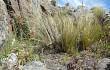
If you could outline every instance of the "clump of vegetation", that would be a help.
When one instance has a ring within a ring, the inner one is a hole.
[[[66,13],[62,11],[60,13],[56,14],[53,18],[55,22],[56,26],[57,24],[58,35],[59,33],[59,38],[57,42],[60,42],[60,45],[57,47],[59,47],[61,51],[66,52],[71,52],[76,48],[74,47],[76,42],[75,43],[76,40],[77,30],[75,26],[74,25],[75,23],[73,19]],[[59,19],[60,17],[60,21]]]
[[[18,16],[20,17],[15,17],[14,20],[15,20],[14,29],[15,34],[17,38],[21,40],[24,39],[28,39],[30,35],[29,34],[30,30],[29,32],[29,28],[28,23],[26,23],[27,20],[22,16]]]
[[[17,63],[18,61],[18,65],[23,65],[27,63],[28,62],[33,61],[38,59],[40,58],[36,55],[38,54],[33,54],[33,50],[32,43],[29,41],[24,40],[20,41],[16,39],[13,44],[13,39],[15,39],[14,35],[10,35],[12,36],[7,40],[6,44],[3,49],[4,50],[0,51],[0,55],[2,55],[0,57],[2,58],[6,58],[4,59],[8,58],[10,53],[14,53],[17,54],[18,59]]]
[[[105,14],[105,12],[103,8],[99,6],[95,7],[93,7],[92,10],[94,14],[98,19],[99,22],[97,23],[101,24],[102,28],[101,38],[98,39],[100,39],[100,43],[99,41],[98,44],[96,54],[98,58],[110,57],[108,56],[110,56],[109,53],[110,55],[109,49],[110,51],[110,46],[109,48],[110,44],[109,45],[110,41],[110,33],[109,35],[110,31],[110,27],[109,29],[110,24],[110,20],[107,14]]]
[[[58,57],[54,59],[58,59],[60,55],[60,53],[66,53],[65,57],[62,58],[59,62],[60,64],[65,65],[67,61],[72,59],[74,64],[69,66],[74,66],[75,63],[76,68],[78,64],[80,64],[78,67],[81,69],[82,67],[83,69],[84,62],[88,61],[89,58],[91,62],[92,61],[95,62],[93,59],[101,58],[110,57],[110,20],[109,22],[110,17],[106,15],[104,10],[102,7],[98,6],[94,7],[90,10],[83,6],[79,6],[77,9],[77,10],[72,11],[72,9],[70,10],[68,3],[66,6],[67,9],[63,8],[58,8],[56,5],[56,1],[52,0],[54,1],[51,1],[53,9],[48,11],[43,5],[40,5],[41,9],[37,13],[34,9],[33,13],[29,12],[29,17],[26,18],[22,15],[17,17],[15,16],[11,18],[13,18],[15,22],[13,25],[13,33],[7,41],[2,51],[0,51],[0,55],[2,58],[6,58],[9,57],[9,54],[14,53],[17,55],[17,65],[24,65],[28,62],[37,60],[44,60],[44,64],[46,62],[45,58],[49,53],[49,58],[53,58],[57,56],[51,56],[50,54],[55,55],[52,53],[59,53]],[[38,16],[38,17],[35,15],[36,13]],[[82,62],[80,63],[82,64],[79,63],[77,62]],[[92,67],[94,64],[93,62],[93,64]]]
[[[95,18],[95,17],[90,15],[89,17],[89,13],[86,15],[81,15],[79,19],[78,17],[78,24],[77,22],[78,26],[77,28],[79,31],[79,35],[78,33],[79,37],[79,41],[82,41],[82,44],[83,50],[87,48],[88,47],[89,47],[93,44],[100,40],[102,32],[102,29],[99,23],[98,22],[97,18]]]
[[[102,41],[106,43],[110,42],[110,23],[107,23],[107,24],[103,26],[103,32],[104,30],[103,34]]]
[[[57,13],[53,13],[56,15],[52,16],[49,14],[45,14],[44,12],[44,16],[48,17],[46,19],[45,17],[41,20],[43,20],[42,24],[40,28],[39,34],[40,36],[38,40],[43,42],[44,44],[45,42],[45,45],[49,46],[49,44],[52,44],[54,48],[55,49],[59,51],[66,52],[75,52],[75,51],[80,49],[84,50],[88,47],[89,47],[96,42],[99,41],[100,38],[102,33],[101,27],[98,21],[97,17],[91,16],[89,13],[85,15],[86,14],[82,14],[78,15],[77,21],[72,18],[66,13],[62,11],[61,11]],[[46,12],[46,11],[47,10],[43,11]],[[57,48],[59,49],[56,49]]]
[[[14,48],[13,52],[18,54],[18,65],[23,65],[27,63],[28,62],[33,61],[31,60],[36,60],[36,58],[37,58],[35,54],[33,54],[32,48],[34,47],[30,47],[25,44],[22,44],[20,45],[16,48]]]
[[[15,46],[19,44],[18,43],[17,39],[13,45],[12,44],[14,37],[14,35],[12,34],[8,40],[7,40],[5,45],[2,51],[0,51],[0,53],[3,57],[7,58],[5,57],[8,57],[8,54],[10,54],[12,49],[17,47]]]
[[[18,52],[18,60],[19,58],[18,64],[25,64],[25,62],[30,61],[31,58],[33,58],[32,47],[32,45],[36,46],[36,45],[41,47],[43,50],[52,48],[53,49],[57,52],[64,52],[76,54],[80,51],[86,50],[86,49],[90,48],[92,44],[98,43],[100,47],[101,51],[102,49],[101,44],[99,44],[100,41],[103,45],[103,49],[105,47],[105,51],[108,52],[106,49],[106,48],[108,49],[108,45],[102,42],[102,39],[105,39],[106,35],[109,35],[106,37],[110,37],[109,34],[109,27],[110,26],[106,25],[102,27],[103,26],[99,25],[104,23],[103,19],[104,19],[105,14],[104,10],[100,7],[96,7],[92,8],[92,12],[88,12],[85,14],[84,12],[77,14],[77,18],[73,13],[74,19],[72,16],[65,12],[61,10],[51,14],[41,5],[42,13],[41,18],[42,16],[42,20],[39,20],[39,22],[33,22],[38,20],[31,20],[35,25],[35,30],[36,28],[34,37],[35,36],[33,40],[30,35],[30,31],[28,26],[26,23],[27,20],[23,17],[18,17],[13,20],[15,20],[15,24],[14,31],[16,32],[14,32],[17,38],[14,45],[11,45],[11,42],[13,41],[7,41],[6,47],[4,51],[3,52],[3,56],[7,56],[7,54],[11,53],[14,47],[16,51],[17,54]],[[31,47],[30,49],[28,45],[23,46],[22,43],[24,40],[26,45],[31,43]],[[81,6],[82,12],[83,10],[83,6]],[[64,63],[65,61],[67,59],[64,59]],[[101,37],[104,36],[104,38]],[[107,47],[105,46],[107,45]],[[22,45],[19,45],[20,44]]]

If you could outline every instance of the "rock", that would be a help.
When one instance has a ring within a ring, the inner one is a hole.
[[[19,70],[23,70],[24,65],[23,67],[23,65],[19,65]]]
[[[45,64],[40,61],[34,61],[32,62],[31,62],[25,65],[24,66],[23,70],[48,70],[45,65]]]
[[[58,64],[58,60],[53,59],[55,60],[50,60],[46,61],[46,65],[48,69],[49,68],[51,70],[60,70],[61,68],[59,62]]]
[[[0,45],[0,49],[1,51],[4,46],[6,42],[6,40],[2,40],[1,38],[2,41]]]
[[[9,18],[8,13],[6,7],[6,6],[3,0],[0,0],[0,50],[4,45],[4,41],[6,41],[8,39],[9,35]]]
[[[109,67],[110,59],[106,58],[103,59],[99,60],[97,66],[98,66],[98,70],[106,70],[104,69],[109,68],[108,65]]]
[[[7,58],[2,57],[0,58],[1,66],[3,70],[18,70],[17,63],[18,59],[17,54],[13,53],[9,54]],[[1,70],[1,69],[0,68],[0,70]]]
[[[91,56],[93,55],[81,55],[75,58],[74,59],[74,60],[69,63],[68,62],[67,69],[68,70],[81,70],[79,69],[84,70],[96,70],[97,69],[96,64],[97,66],[97,62],[96,59]],[[88,54],[89,54],[89,53],[88,52]]]
[[[17,63],[18,59],[17,54],[13,53],[11,53],[8,58],[7,61],[8,69],[15,69],[15,66],[17,66]]]
[[[51,70],[67,70],[67,68],[65,64],[66,62],[66,58],[67,54],[63,54],[62,53],[58,54],[48,54],[43,56],[42,59],[43,57],[42,61],[45,62],[46,66],[46,68],[50,69]],[[64,58],[65,58],[65,59],[64,60]]]
[[[73,16],[74,16],[74,12],[73,11],[74,9],[69,6],[69,3],[66,3],[65,6],[65,10],[64,10],[68,15]],[[73,17],[73,19],[74,19],[74,18]]]
[[[65,66],[61,66],[56,69],[57,70],[67,70],[67,67]],[[55,70],[55,69],[54,68],[54,70]]]
[[[108,66],[104,69],[109,70],[110,70],[110,61],[107,65]]]
[[[56,6],[56,0],[51,0],[51,4],[54,6]]]

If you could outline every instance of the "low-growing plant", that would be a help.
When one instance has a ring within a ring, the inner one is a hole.
[[[15,53],[18,53],[18,65],[22,65],[26,64],[26,63],[31,61],[35,61],[37,57],[34,57],[37,55],[34,55],[32,49],[34,47],[30,47],[25,44],[23,44],[19,45],[16,49],[13,50],[18,51]]]
[[[18,60],[18,65],[23,65],[27,63],[27,62],[34,61],[38,59],[40,58],[36,55],[38,54],[33,54],[33,46],[32,48],[33,44],[32,42],[28,40],[24,40],[20,41],[16,39],[13,44],[13,39],[15,39],[15,35],[14,37],[13,33],[7,41],[4,47],[0,52],[0,55],[1,59],[6,58],[10,57],[9,56],[9,54],[13,53],[17,54]]]
[[[14,34],[10,35],[10,37],[6,42],[5,46],[3,48],[0,52],[1,55],[6,58],[8,55],[8,53],[9,55],[14,47],[15,49],[18,44],[18,41],[16,39],[15,41],[12,45],[12,43],[14,39],[14,35],[12,35]]]

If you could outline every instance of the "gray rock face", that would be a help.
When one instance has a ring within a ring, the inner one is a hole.
[[[32,62],[31,62],[25,65],[23,69],[24,70],[48,70],[45,65],[45,64],[39,61],[34,61]]]
[[[4,4],[3,0],[0,0],[0,49],[4,44],[9,35],[9,20],[7,11],[5,3]]]

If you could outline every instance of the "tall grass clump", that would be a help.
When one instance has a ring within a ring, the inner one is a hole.
[[[49,47],[51,45],[50,49],[51,48],[52,48],[59,51],[66,52],[74,52],[76,50],[80,49],[84,50],[88,47],[89,47],[96,42],[99,41],[100,38],[102,33],[100,24],[99,23],[98,18],[93,15],[93,13],[87,13],[86,15],[83,13],[79,14],[76,20],[74,20],[76,19],[69,16],[71,15],[69,15],[65,12],[61,10],[56,12],[56,13],[53,14],[55,15],[51,15],[42,5],[41,7],[43,16],[42,14],[42,20],[39,22],[41,22],[38,27],[38,23],[37,22],[36,32],[37,30],[36,35],[36,39],[38,43],[38,44],[42,45],[46,47],[47,46]]]
[[[75,31],[76,29],[73,24],[74,23],[72,18],[66,13],[62,11],[54,13],[54,15],[49,14],[51,13],[46,14],[44,14],[48,12],[46,11],[41,12],[43,13],[43,14],[42,18],[43,17],[39,26],[37,26],[38,28],[36,29],[37,33],[36,34],[36,38],[40,45],[45,44],[43,45],[48,46],[52,45],[54,47],[49,47],[55,49],[56,51],[60,51],[65,52],[72,50],[74,48],[75,38],[76,31]]]
[[[77,28],[79,31],[79,35],[78,33],[79,37],[79,40],[82,41],[83,46],[82,44],[82,46],[83,48],[81,49],[86,49],[86,47],[89,47],[96,42],[99,41],[102,33],[100,24],[98,22],[97,18],[93,16],[92,15],[93,14],[89,13],[86,13],[86,16],[85,14],[79,15],[78,19],[77,20]],[[90,15],[90,14],[91,14],[91,15]]]
[[[67,52],[71,52],[76,48],[74,47],[76,43],[76,39],[78,31],[77,30],[75,25],[75,21],[74,18],[72,18],[66,13],[62,11],[61,11],[56,15],[54,16],[55,24],[56,22],[57,26],[59,32],[58,32],[60,35],[59,39],[60,38],[59,40],[61,44],[60,46],[59,46],[62,51]]]
[[[54,21],[57,21],[56,23],[60,25],[58,25],[59,27],[58,28],[61,28],[59,29],[61,32],[60,32],[61,33],[61,37],[60,38],[62,38],[60,39],[62,44],[62,49],[64,49],[66,52],[70,51],[69,52],[72,52],[76,50],[85,50],[87,47],[90,47],[93,44],[100,40],[101,37],[101,34],[102,34],[102,29],[97,18],[95,16],[94,17],[92,13],[86,13],[86,15],[84,13],[77,15],[77,19],[75,20],[74,18],[70,18],[71,17],[66,14],[66,15],[61,15],[62,13],[60,13],[60,16],[54,18],[57,19],[57,20]],[[57,18],[60,17],[60,20],[61,22],[59,22]],[[63,16],[63,17],[60,17],[60,16]],[[83,9],[82,9],[83,10]],[[64,13],[64,12],[63,13]],[[75,50],[74,49],[75,49]]]

